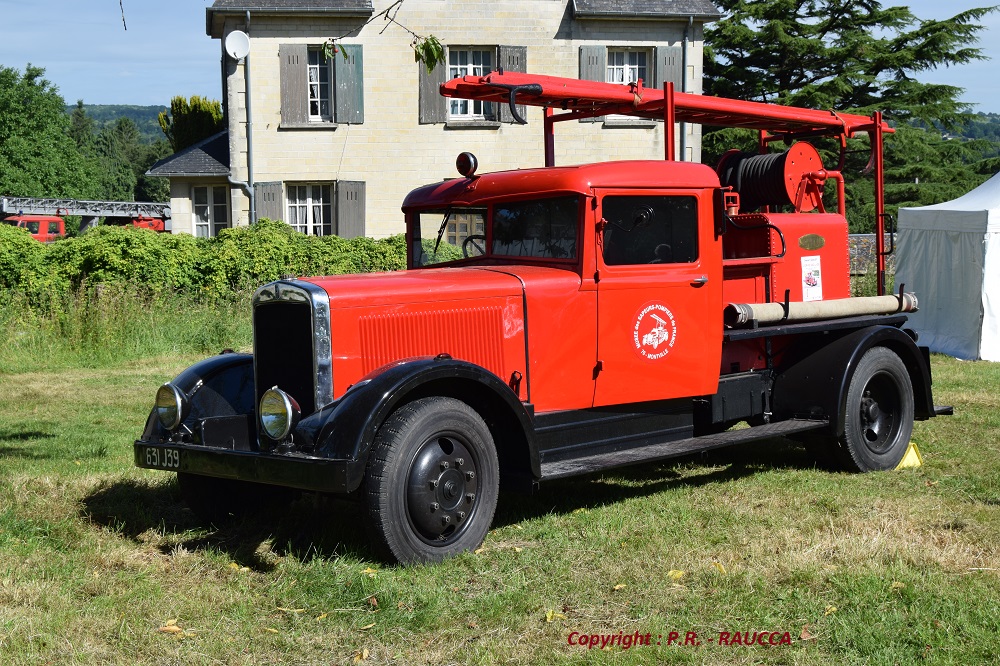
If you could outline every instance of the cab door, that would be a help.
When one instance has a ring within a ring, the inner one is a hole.
[[[598,366],[594,406],[621,404],[712,394],[717,391],[722,345],[722,278],[720,241],[715,235],[712,192],[708,190],[647,191],[639,190],[598,190],[598,220],[594,236],[597,247]]]

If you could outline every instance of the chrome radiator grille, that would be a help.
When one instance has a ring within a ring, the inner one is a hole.
[[[331,350],[329,328],[329,301],[325,291],[313,284],[297,281],[280,281],[263,286],[255,293],[253,318],[254,335],[255,390],[257,402],[266,389],[277,386],[294,397],[299,404],[304,415],[312,413],[332,400]]]

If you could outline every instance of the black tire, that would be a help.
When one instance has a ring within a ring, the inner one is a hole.
[[[228,479],[210,477],[178,471],[177,476],[181,497],[198,518],[205,523],[219,527],[245,516],[267,510],[278,510],[295,500],[295,491],[287,488]]]
[[[464,551],[477,548],[483,541],[492,522],[499,488],[499,464],[491,433],[481,417],[467,404],[453,398],[431,397],[408,403],[391,414],[376,435],[366,471],[365,496],[369,514],[368,527],[374,545],[385,558],[404,563],[436,562]]]
[[[894,469],[906,453],[912,432],[914,419],[914,401],[912,384],[905,366],[897,354],[885,347],[874,347],[863,355],[849,385],[847,396],[844,434],[836,441],[838,458],[846,470],[859,472],[878,471]]]

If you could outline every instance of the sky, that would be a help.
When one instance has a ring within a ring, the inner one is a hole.
[[[47,79],[55,84],[69,105],[81,99],[88,104],[168,105],[171,97],[198,95],[221,100],[220,60],[221,44],[205,34],[205,11],[213,0],[0,0],[0,24],[4,31],[0,43],[0,65],[23,70],[28,63],[45,68]],[[921,80],[960,86],[966,89],[962,100],[974,105],[973,111],[1000,113],[1000,12],[987,16],[979,45],[993,60],[923,73]],[[989,6],[990,2],[915,0],[908,4],[917,17],[931,19],[947,18],[970,7]],[[884,0],[884,6],[904,3]],[[126,27],[122,22],[123,7]]]
[[[221,100],[220,41],[206,35],[206,10],[213,0],[120,0],[90,0],[0,0],[0,23],[4,34],[0,38],[0,64],[23,71],[28,63],[45,69],[47,79],[56,86],[69,105],[81,99],[88,104],[124,104],[168,106],[172,97],[198,95]],[[125,27],[121,20],[124,7]]]

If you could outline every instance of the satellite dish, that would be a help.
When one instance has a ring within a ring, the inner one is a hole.
[[[250,41],[248,35],[242,31],[236,30],[228,34],[225,40],[224,47],[227,53],[233,58],[237,60],[241,60],[249,54],[250,48]]]

